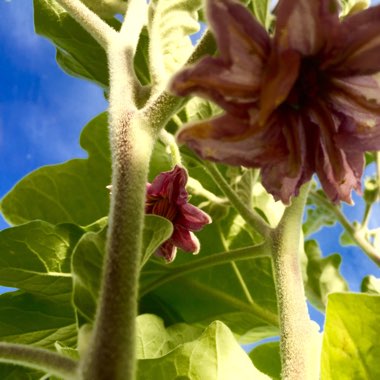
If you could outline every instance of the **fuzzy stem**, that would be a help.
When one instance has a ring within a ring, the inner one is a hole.
[[[268,224],[258,215],[254,209],[249,209],[242,201],[236,193],[227,182],[221,174],[215,164],[205,162],[205,166],[208,171],[211,175],[215,182],[230,201],[231,203],[240,214],[245,221],[255,230],[257,231],[264,237],[268,236],[271,230]]]
[[[373,262],[380,266],[380,256],[374,247],[365,237],[360,229],[358,230],[349,222],[345,216],[337,206],[333,204],[327,199],[321,196],[316,192],[311,191],[310,194],[311,199],[318,205],[334,213],[338,220],[351,238]]]
[[[77,371],[77,363],[73,360],[48,350],[24,345],[1,342],[0,345],[0,362],[12,364],[17,364],[31,368],[34,368],[53,375],[69,380],[73,380],[78,379],[76,371]]]
[[[281,338],[282,380],[305,380],[318,379],[318,374],[310,372],[311,364],[310,352],[315,332],[309,317],[304,289],[299,257],[300,239],[303,213],[308,191],[309,184],[302,186],[299,197],[294,197],[291,205],[286,209],[278,227],[271,233],[273,252],[273,267],[279,311]]]
[[[151,132],[150,120],[134,108],[127,94],[131,87],[130,78],[125,69],[128,64],[123,44],[118,40],[110,45],[109,53],[110,77],[110,138],[113,164],[112,193],[106,254],[103,270],[103,276],[99,303],[95,321],[94,332],[90,346],[81,367],[83,380],[133,380],[135,376],[135,319],[137,314],[138,285],[141,260],[141,247],[146,187],[150,158],[156,136]]]
[[[172,165],[182,165],[182,161],[181,156],[178,145],[177,144],[173,135],[168,132],[164,129],[162,129],[160,133],[159,137],[163,144],[169,148],[170,150],[171,155]]]
[[[79,0],[56,0],[89,34],[106,50],[107,46],[113,39],[117,38],[117,32],[97,15]]]

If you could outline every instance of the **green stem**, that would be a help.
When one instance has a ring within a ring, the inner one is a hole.
[[[380,151],[378,151],[375,153],[376,157],[376,164],[377,172],[376,170],[377,175],[377,179],[379,187],[379,192],[378,197],[380,200]]]
[[[79,24],[106,50],[109,43],[117,37],[118,33],[110,26],[91,10],[79,0],[56,0]]]
[[[270,256],[270,248],[266,243],[255,246],[251,246],[220,253],[213,254],[209,256],[189,262],[189,263],[171,267],[167,266],[163,267],[165,271],[164,275],[141,289],[140,294],[141,297],[166,283],[191,273],[210,268],[235,261],[266,257]]]
[[[205,162],[205,166],[211,175],[215,182],[220,188],[225,195],[230,201],[233,207],[239,212],[242,217],[252,228],[260,233],[263,237],[267,237],[272,229],[269,226],[254,209],[249,209],[242,201],[236,193],[227,182],[218,169],[215,164]]]
[[[318,379],[318,373],[313,373],[311,353],[315,331],[309,317],[304,289],[299,257],[301,229],[303,212],[308,192],[309,184],[302,186],[299,196],[294,198],[291,205],[285,211],[280,223],[272,233],[273,268],[279,311],[281,338],[282,380],[305,380]]]
[[[351,238],[363,251],[369,258],[379,266],[380,266],[380,255],[376,251],[374,247],[368,242],[361,231],[354,228],[351,223],[347,220],[345,216],[338,207],[333,204],[327,199],[323,197],[316,192],[312,191],[310,194],[310,198],[318,205],[334,213],[338,220]]]
[[[163,128],[160,132],[159,137],[163,144],[167,146],[170,150],[171,155],[172,165],[182,165],[182,161],[181,156],[178,145],[177,144],[173,135],[168,132],[164,129]]]
[[[73,380],[78,379],[77,374],[77,363],[71,359],[48,350],[24,345],[1,342],[0,345],[0,362],[16,365],[15,364],[32,368],[57,376],[66,380]]]

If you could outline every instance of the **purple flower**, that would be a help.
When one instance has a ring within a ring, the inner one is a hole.
[[[147,184],[147,193],[145,210],[147,214],[153,214],[161,216],[171,221],[173,225],[173,233],[171,237],[161,245],[156,254],[163,257],[169,262],[173,261],[176,255],[177,247],[185,251],[195,254],[199,253],[199,242],[192,231],[197,231],[203,228],[207,224],[211,223],[211,218],[205,213],[198,208],[188,203],[188,194],[185,188],[187,181],[187,173],[185,169],[176,165],[172,171],[164,172],[158,175],[151,184]]]
[[[207,0],[207,10],[209,24],[215,35],[219,50],[219,57],[207,57],[176,75],[171,84],[172,91],[181,96],[193,94],[212,100],[226,111],[220,116],[185,127],[178,134],[178,141],[186,144],[204,158],[233,165],[261,168],[263,186],[276,198],[288,204],[292,195],[297,195],[300,187],[316,173],[326,194],[335,202],[342,200],[351,203],[351,190],[361,193],[361,180],[364,164],[363,151],[380,149],[380,76],[376,75],[380,70],[380,5],[339,20],[338,2],[334,0],[280,0],[276,10],[276,29],[272,38],[244,6],[233,0]]]

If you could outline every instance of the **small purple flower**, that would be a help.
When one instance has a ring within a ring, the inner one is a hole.
[[[161,245],[156,254],[163,257],[169,262],[173,261],[176,255],[177,247],[185,251],[195,254],[199,253],[199,242],[192,231],[199,231],[207,224],[211,223],[211,218],[205,213],[198,208],[188,203],[188,194],[185,188],[187,181],[187,173],[185,169],[176,165],[172,171],[164,172],[158,175],[151,184],[147,183],[147,193],[145,210],[147,214],[153,214],[161,216],[171,221],[173,225],[173,233],[171,237]]]
[[[280,0],[276,9],[276,27],[274,36],[270,36],[245,7],[235,0],[207,0],[207,13],[210,26],[214,33],[219,49],[219,57],[207,57],[176,75],[171,84],[172,91],[181,96],[196,95],[212,100],[226,111],[223,115],[185,127],[177,136],[179,142],[185,143],[203,158],[227,164],[261,168],[262,182],[268,193],[288,204],[291,197],[298,194],[300,186],[316,173],[327,196],[335,202],[342,200],[351,203],[351,190],[361,193],[361,178],[364,166],[363,152],[380,149],[380,6],[373,7],[340,20],[337,0]]]

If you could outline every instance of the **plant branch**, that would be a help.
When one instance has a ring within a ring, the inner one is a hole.
[[[168,132],[164,129],[163,128],[160,132],[159,137],[163,144],[170,149],[170,150],[172,165],[182,165],[182,161],[181,156],[178,145],[177,144],[173,135]]]
[[[303,212],[309,188],[309,184],[302,186],[299,197],[293,198],[292,203],[285,211],[280,223],[271,234],[272,240],[273,269],[278,303],[280,322],[282,369],[282,380],[305,380],[318,379],[314,364],[311,354],[315,331],[313,324],[310,320],[307,307],[299,256]]]
[[[376,164],[377,172],[376,170],[377,175],[378,187],[379,188],[378,199],[380,199],[380,151],[378,151],[375,153],[376,157]]]
[[[225,195],[230,201],[233,206],[239,212],[242,217],[254,230],[259,232],[263,237],[267,237],[271,230],[270,226],[268,225],[254,209],[250,209],[246,207],[246,206],[221,174],[215,164],[207,162],[205,162],[205,166],[211,175],[215,182],[220,188]]]
[[[140,292],[140,297],[141,297],[166,283],[191,273],[207,269],[215,266],[233,262],[236,261],[252,259],[266,257],[270,257],[270,248],[266,243],[255,246],[251,246],[215,254],[199,259],[193,261],[189,263],[176,266],[168,266],[162,267],[165,271],[164,275],[142,288]]]
[[[25,345],[0,342],[0,362],[12,364],[17,364],[42,371],[68,380],[73,380],[78,379],[77,374],[77,362],[71,359],[48,350],[35,347],[32,347]]]
[[[118,33],[102,19],[79,0],[55,0],[89,33],[106,51],[108,44],[117,37]]]
[[[158,133],[161,129],[172,118],[175,113],[179,111],[188,100],[188,98],[184,98],[173,95],[166,90],[165,90],[150,99],[143,110],[146,114],[150,115],[152,122],[152,127]],[[194,50],[185,65],[193,64],[206,54],[213,54],[216,49],[215,41],[210,31],[206,31],[194,49]]]
[[[363,233],[358,228],[358,230],[349,222],[345,216],[337,206],[333,204],[327,199],[318,194],[317,192],[311,191],[310,194],[310,198],[318,205],[334,213],[338,220],[352,240],[356,243],[369,258],[379,266],[380,266],[380,256],[375,249],[368,241],[363,235]]]

